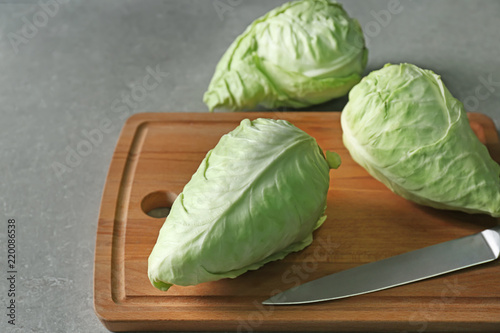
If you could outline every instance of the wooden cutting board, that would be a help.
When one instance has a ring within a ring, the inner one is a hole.
[[[298,306],[263,306],[259,303],[277,292],[326,275],[409,251],[472,234],[495,225],[499,221],[488,216],[436,210],[416,205],[392,193],[351,159],[341,140],[340,113],[298,112],[268,112],[264,113],[147,113],[134,115],[125,124],[113,156],[103,194],[97,233],[94,275],[94,301],[96,314],[107,328],[114,331],[151,330],[279,331],[392,331],[396,332],[469,331],[500,332],[500,260],[439,277],[395,288],[341,300]],[[304,250],[233,279],[228,279],[187,287],[173,287],[167,292],[156,290],[147,278],[147,260],[165,218],[150,217],[146,212],[170,205],[197,168],[208,150],[214,147],[221,136],[235,128],[242,119],[259,117],[286,119],[316,138],[321,148],[338,152],[342,159],[342,167],[331,171],[331,183],[328,195],[327,221],[315,232],[313,244]],[[493,121],[482,114],[470,114],[471,126],[496,160],[500,161],[500,146]]]

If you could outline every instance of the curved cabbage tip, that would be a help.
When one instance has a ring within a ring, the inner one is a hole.
[[[218,107],[234,111],[253,109],[258,106],[269,108],[285,107],[300,108],[322,103],[346,95],[352,87],[360,81],[367,62],[368,53],[361,27],[357,20],[350,18],[340,4],[326,0],[302,0],[286,3],[254,21],[230,46],[217,64],[215,72],[203,99],[211,112]]]
[[[255,270],[269,262],[282,259],[290,253],[300,251],[312,243],[313,233],[326,219],[325,213],[331,168],[337,168],[340,164],[339,154],[328,151],[324,154],[313,137],[284,120],[260,119],[252,120],[244,119],[237,128],[222,137],[219,142],[207,155],[173,204],[170,212],[159,233],[157,241],[148,259],[148,275],[152,285],[161,290],[167,290],[173,285],[187,286],[227,278],[234,278],[250,270]]]
[[[480,213],[489,214],[494,217],[500,217],[500,166],[491,157],[487,149],[479,140],[472,130],[462,103],[453,97],[441,80],[440,76],[429,70],[422,69],[414,65],[405,63],[397,65],[388,64],[381,69],[372,72],[350,91],[348,102],[341,115],[344,144],[355,161],[395,193],[416,203],[440,209],[457,210],[469,213]]]
[[[335,152],[329,151],[327,150],[325,156],[326,154],[325,158],[328,164],[331,169],[337,169],[341,164],[341,158],[339,154]]]

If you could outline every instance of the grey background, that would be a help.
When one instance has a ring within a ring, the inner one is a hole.
[[[92,303],[93,256],[98,212],[103,186],[117,138],[126,116],[140,112],[206,112],[202,97],[218,60],[231,42],[252,20],[285,1],[174,0],[170,1],[141,0],[71,1],[46,10],[46,21],[37,13],[44,10],[36,1],[4,1],[0,3],[0,213],[1,270],[0,295],[2,309],[7,300],[6,263],[6,227],[8,217],[17,220],[18,285],[16,329],[8,325],[4,310],[0,311],[0,332],[107,332],[94,315]],[[492,117],[500,129],[500,1],[402,1],[402,11],[385,21],[376,21],[377,13],[388,8],[388,1],[350,1],[343,1],[347,12],[359,20],[369,38],[369,60],[366,74],[388,62],[411,62],[441,74],[450,91],[469,106],[469,111],[480,111]],[[110,118],[113,128],[91,152],[68,171],[58,175],[52,167],[55,162],[64,164],[68,149],[75,149],[85,138],[81,131],[93,131],[104,118]],[[140,84],[148,69],[157,67],[169,76],[135,105],[120,113],[113,112],[112,105]],[[37,18],[40,28],[16,46],[15,36]],[[315,110],[341,110],[346,102],[345,97],[310,109]],[[496,85],[487,97],[481,81],[489,77]],[[215,7],[221,2],[231,9],[221,13]]]

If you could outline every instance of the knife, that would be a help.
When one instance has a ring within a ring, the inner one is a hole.
[[[476,265],[492,261],[499,257],[500,249],[500,225],[476,234],[449,241],[360,266],[323,277],[292,288],[276,295],[261,303],[265,305],[287,305],[313,303],[349,297],[390,288],[426,279]]]

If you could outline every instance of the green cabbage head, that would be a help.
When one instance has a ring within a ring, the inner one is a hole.
[[[173,204],[171,211],[160,231],[157,241],[149,257],[148,278],[157,289],[166,290],[173,284],[184,286],[238,276],[249,270],[255,270],[268,262],[284,258],[289,253],[301,250],[312,242],[312,232],[322,224],[325,219],[326,198],[329,185],[329,168],[338,166],[340,162],[337,154],[328,152],[326,160],[314,138],[286,121],[281,120],[259,119],[252,121],[246,119],[233,131],[223,136],[214,149],[209,151],[197,170]]]
[[[349,101],[342,113],[341,120],[344,143],[354,160],[362,166],[374,177],[383,183],[393,191],[405,198],[420,204],[442,209],[458,210],[470,213],[486,213],[496,217],[500,217],[500,167],[490,156],[485,146],[480,142],[471,129],[463,104],[452,96],[441,80],[440,76],[411,64],[388,65],[382,69],[371,73],[352,89],[349,95]]]
[[[349,17],[340,4],[324,0],[300,0],[282,5],[256,20],[232,43],[219,62],[204,98],[205,102],[211,111],[217,108],[236,110],[249,109],[260,105],[268,108],[287,107],[299,108],[321,103],[344,95],[360,80],[367,61],[367,53],[361,28],[358,21]]]

